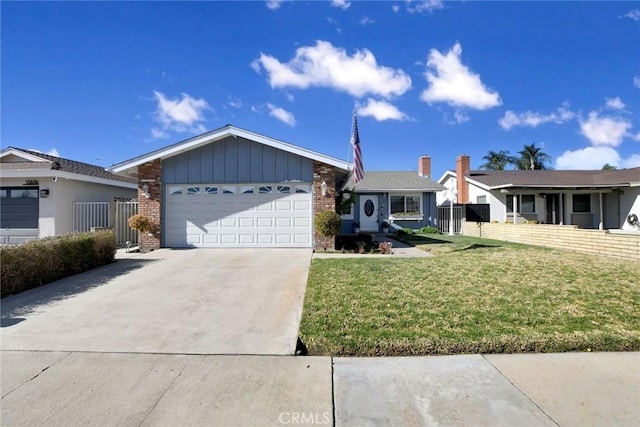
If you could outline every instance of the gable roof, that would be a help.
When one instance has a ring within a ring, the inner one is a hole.
[[[356,184],[353,185],[352,176],[343,188],[351,188],[357,191],[415,191],[428,192],[445,190],[446,188],[431,179],[427,177],[421,177],[416,171],[365,171],[365,177]]]
[[[69,174],[78,175],[94,179],[85,179],[83,180],[97,182],[100,180],[117,181],[125,184],[133,184],[131,185],[123,185],[132,188],[137,188],[136,181],[130,178],[112,173],[100,166],[89,164],[34,151],[13,147],[7,147],[0,152],[0,159],[10,159],[10,161],[0,162],[0,168],[4,175],[29,174],[36,176],[58,176],[70,178]]]
[[[464,178],[469,182],[474,183],[486,189],[496,189],[510,187],[560,188],[585,188],[630,186],[631,183],[640,182],[640,167],[613,171],[591,170],[516,170],[506,171],[480,170],[473,170]]]
[[[310,150],[256,133],[236,127],[229,124],[222,127],[159,149],[111,166],[108,170],[117,173],[131,172],[135,168],[140,165],[158,159],[165,159],[207,144],[221,140],[229,136],[234,136],[239,137],[314,160],[327,164],[346,171],[351,170],[351,165],[347,162]]]

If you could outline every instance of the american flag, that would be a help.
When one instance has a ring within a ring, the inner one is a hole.
[[[358,131],[356,112],[354,110],[353,117],[353,126],[351,138],[351,145],[353,146],[354,156],[353,183],[355,184],[364,178],[364,169],[362,159],[362,155]]]

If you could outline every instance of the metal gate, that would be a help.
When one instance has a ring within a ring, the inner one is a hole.
[[[116,244],[119,246],[124,246],[129,241],[134,247],[138,242],[138,235],[137,231],[130,228],[128,224],[128,219],[132,216],[138,213],[138,201],[116,201],[114,230],[116,235]]]
[[[89,232],[93,228],[109,228],[109,202],[73,202],[73,232]]]
[[[437,208],[438,212],[438,228],[441,233],[445,234],[449,234],[450,210],[450,206],[440,206]],[[462,205],[453,205],[453,230],[456,234],[460,233],[463,214]]]

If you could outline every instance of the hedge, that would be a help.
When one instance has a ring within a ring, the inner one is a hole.
[[[114,231],[109,230],[88,233],[81,233],[41,239],[28,242],[19,246],[4,247],[0,248],[0,266],[1,298],[11,295],[113,262],[115,258],[116,248]]]

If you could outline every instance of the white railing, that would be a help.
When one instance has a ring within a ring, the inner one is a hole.
[[[109,228],[109,210],[110,212],[109,202],[73,202],[73,232],[88,232],[96,228]]]
[[[125,246],[129,241],[131,245],[137,245],[138,241],[138,235],[137,231],[130,228],[128,224],[128,219],[132,216],[138,213],[138,201],[117,201],[115,209],[115,219],[114,228],[116,236],[116,244],[120,246]]]

